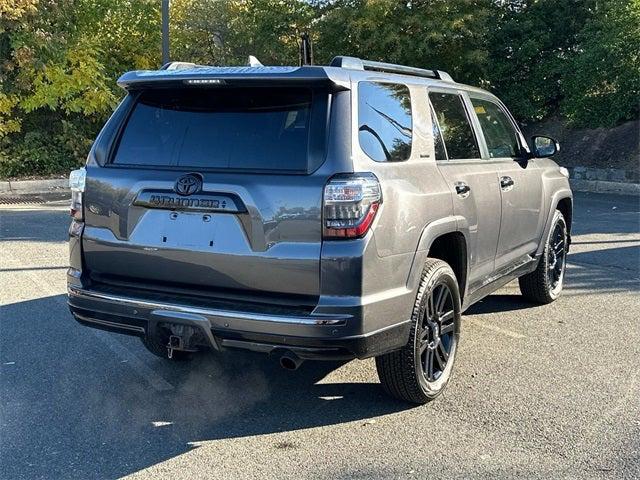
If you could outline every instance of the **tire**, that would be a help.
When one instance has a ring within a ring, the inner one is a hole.
[[[191,359],[191,353],[185,351],[173,350],[171,359],[168,357],[167,342],[163,342],[160,338],[156,337],[151,338],[146,335],[140,339],[147,350],[156,356],[169,361],[185,361]]]
[[[530,301],[541,304],[548,304],[556,300],[560,295],[562,291],[566,265],[568,238],[566,222],[560,210],[555,210],[550,231],[545,241],[545,246],[536,270],[519,278],[519,285],[523,297]]]
[[[444,389],[451,377],[460,334],[461,314],[461,304],[458,284],[454,273],[450,266],[443,261],[429,258],[425,263],[412,313],[410,339],[402,349],[376,357],[376,365],[379,378],[385,391],[391,396],[411,403],[424,404],[436,398]],[[440,291],[445,298],[439,307]],[[444,357],[444,365],[440,362]]]

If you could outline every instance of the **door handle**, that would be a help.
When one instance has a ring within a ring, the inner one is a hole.
[[[514,185],[514,181],[511,177],[507,176],[502,176],[500,179],[500,185],[502,190],[504,191],[508,191],[512,189]]]
[[[470,193],[471,189],[469,185],[468,185],[464,182],[456,182],[454,185],[457,195],[463,198],[467,198]]]

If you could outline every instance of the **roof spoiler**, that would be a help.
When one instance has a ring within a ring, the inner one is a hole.
[[[330,66],[357,70],[365,70],[399,74],[437,79],[448,81],[453,81],[452,77],[446,72],[438,70],[432,70],[381,62],[360,59],[360,58],[345,56],[337,56],[331,61]]]
[[[119,86],[126,89],[145,88],[159,88],[165,86],[226,86],[244,84],[254,84],[258,82],[266,81],[273,85],[312,85],[331,84],[333,90],[343,90],[348,89],[348,73],[337,75],[324,68],[307,66],[299,67],[269,66],[252,66],[214,67],[192,64],[184,62],[172,62],[164,65],[160,70],[132,71],[124,73],[117,81]]]

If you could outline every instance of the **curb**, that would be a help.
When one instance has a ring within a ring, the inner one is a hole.
[[[11,193],[20,194],[37,194],[63,191],[67,191],[69,188],[69,179],[44,179],[42,180],[32,180],[10,181],[0,181],[0,193],[11,194]]]
[[[595,180],[570,179],[570,184],[573,191],[599,193],[605,193],[627,195],[640,196],[640,183],[629,183]]]

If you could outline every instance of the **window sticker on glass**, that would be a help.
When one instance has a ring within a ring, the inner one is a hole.
[[[490,101],[476,98],[471,98],[475,113],[480,123],[491,158],[507,158],[517,156],[520,150],[517,134],[511,122],[501,108],[496,104]]]

